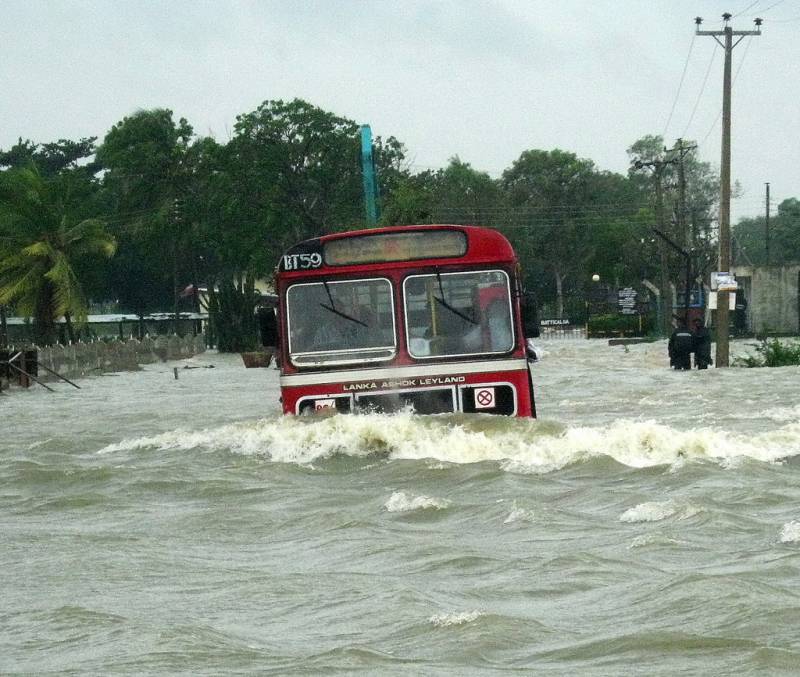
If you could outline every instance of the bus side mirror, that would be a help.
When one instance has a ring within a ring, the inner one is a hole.
[[[524,334],[525,338],[536,338],[540,336],[539,319],[538,308],[535,299],[532,295],[526,294],[521,297],[521,310]]]

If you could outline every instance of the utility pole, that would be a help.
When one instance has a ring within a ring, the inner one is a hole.
[[[691,253],[673,241],[668,236],[658,229],[654,227],[653,231],[684,259],[685,267],[685,278],[684,307],[683,317],[688,327],[688,321],[690,301],[690,289],[692,273],[691,268]]]
[[[679,204],[678,208],[677,219],[679,230],[679,240],[687,250],[691,250],[694,241],[694,237],[689,228],[687,222],[686,193],[686,185],[684,159],[688,153],[697,148],[697,145],[687,146],[683,146],[683,139],[677,139],[674,147],[670,150],[665,149],[666,152],[677,152],[678,173],[679,185]]]
[[[179,295],[180,291],[178,288],[178,241],[181,235],[183,203],[180,198],[174,198],[173,203],[173,214],[172,214],[175,231],[172,244],[172,267],[173,289],[173,329],[175,334],[179,335]]]
[[[770,182],[765,183],[766,191],[766,200],[765,205],[766,209],[765,216],[765,262],[768,266],[770,262]]]
[[[757,31],[735,31],[728,24],[732,15],[726,12],[722,16],[725,25],[722,31],[700,31],[702,17],[695,17],[696,35],[713,37],[725,50],[723,82],[722,135],[720,178],[721,183],[719,217],[719,271],[730,272],[731,260],[730,209],[730,150],[731,128],[731,64],[732,50],[744,37],[760,35],[761,18],[754,19]],[[716,367],[729,367],[729,291],[717,291],[717,320]],[[733,40],[734,35],[739,38],[734,44]],[[724,38],[724,44],[719,38]]]
[[[669,278],[667,250],[663,240],[659,245],[660,271],[660,296],[662,304],[662,325],[660,329],[663,335],[669,335],[672,330],[672,313],[667,311],[672,309],[672,298],[669,287]],[[654,160],[645,162],[638,160],[633,164],[636,169],[649,168],[652,172],[655,188],[656,201],[655,208],[658,227],[663,233],[666,229],[666,221],[664,213],[663,184],[663,172],[669,164],[675,163],[674,159],[668,160]]]

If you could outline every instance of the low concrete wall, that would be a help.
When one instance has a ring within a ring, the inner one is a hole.
[[[140,365],[169,360],[185,359],[206,351],[205,340],[202,335],[181,337],[171,336],[147,337],[141,341],[134,339],[123,341],[80,343],[67,346],[58,345],[39,349],[38,359],[39,363],[69,378],[79,377],[106,372],[137,370]],[[40,380],[53,380],[57,379],[44,369],[39,369]]]
[[[734,272],[743,284],[748,303],[747,311],[749,328],[757,333],[777,332],[787,334],[796,334],[800,328],[800,265],[786,265],[782,266],[762,266],[758,267],[740,266],[734,268]]]

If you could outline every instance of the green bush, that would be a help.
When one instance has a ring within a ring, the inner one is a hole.
[[[797,341],[785,343],[776,338],[764,338],[757,344],[750,344],[759,355],[750,355],[737,358],[733,361],[734,366],[750,368],[759,367],[775,367],[800,365],[800,345]]]
[[[589,336],[613,336],[622,335],[635,336],[646,335],[649,331],[651,327],[650,316],[641,316],[641,332],[640,329],[640,316],[636,315],[627,315],[612,313],[610,314],[594,315],[589,318],[588,323],[588,330]]]

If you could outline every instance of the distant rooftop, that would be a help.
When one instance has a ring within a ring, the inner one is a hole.
[[[87,321],[88,324],[108,324],[124,322],[138,322],[140,318],[135,314],[89,314]],[[174,321],[174,313],[161,312],[163,313],[151,313],[143,316],[144,322],[159,322]],[[208,313],[181,312],[177,314],[179,320],[204,320],[208,319]],[[18,325],[24,325],[27,319],[20,317],[7,317],[7,323],[9,326]],[[62,318],[56,322],[63,325],[66,321]]]

